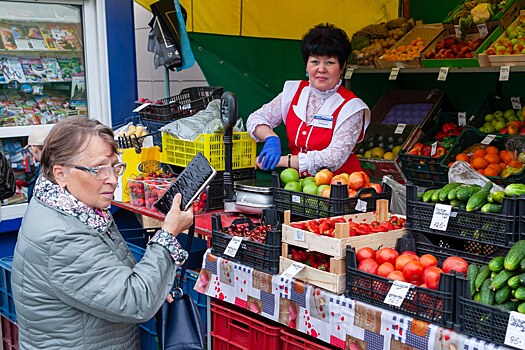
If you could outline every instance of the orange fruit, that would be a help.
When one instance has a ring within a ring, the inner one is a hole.
[[[484,175],[484,169],[478,169],[477,172],[483,175]]]
[[[499,155],[500,155],[501,160],[505,163],[508,164],[513,160],[514,156],[511,152],[510,154],[507,150],[501,150]]]
[[[501,169],[504,170],[507,166],[507,164],[503,162],[500,162],[499,164]]]
[[[497,176],[499,175],[498,171],[493,168],[489,167],[487,167],[484,171],[484,175],[487,176]]]
[[[514,160],[510,162],[509,163],[508,165],[510,166],[518,169],[522,167],[523,163],[518,161],[514,161]]]
[[[479,158],[474,158],[471,163],[472,168],[477,169],[475,170],[484,169],[488,166],[489,162],[485,159],[481,157],[477,157]]]
[[[493,146],[489,146],[484,150],[489,154],[493,154],[491,153],[498,154],[499,154],[499,149],[497,147]]]
[[[488,153],[483,149],[479,149],[474,152],[472,157],[475,158],[480,158],[480,157],[482,158]]]
[[[452,160],[449,164],[448,162],[448,167],[450,168],[454,163]]]
[[[459,153],[458,155],[457,153],[455,160],[458,161],[464,161],[469,162],[470,158],[467,154],[463,153]]]
[[[499,164],[500,160],[500,156],[496,153],[497,154],[492,153],[488,153],[483,157],[491,164]]]
[[[499,175],[502,171],[503,169],[500,164],[489,164],[486,169],[494,169],[498,174]]]

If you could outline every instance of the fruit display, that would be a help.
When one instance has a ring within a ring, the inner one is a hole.
[[[444,59],[467,58],[473,58],[473,54],[480,46],[484,40],[483,38],[478,38],[475,40],[466,40],[468,41],[461,40],[453,36],[449,36],[436,43],[436,44],[432,49],[428,50],[424,53],[424,59]]]
[[[383,55],[380,58],[380,60],[392,61],[405,60],[410,60],[420,56],[420,54],[427,44],[421,37],[417,37],[417,38],[413,40],[407,45],[401,45],[385,50]]]
[[[166,182],[148,181],[143,182],[144,189],[145,207],[148,209],[154,210],[154,204],[158,199],[162,197],[169,187],[170,183]]]
[[[291,249],[291,260],[299,262],[318,270],[330,272],[330,256],[317,252],[313,252],[304,250],[297,248]]]
[[[222,232],[231,236],[243,237],[250,241],[261,243],[266,243],[266,238],[267,232],[273,230],[272,225],[266,225],[262,224],[253,226],[247,223],[232,223],[229,227],[224,228]]]
[[[495,18],[499,18],[500,15],[507,10],[508,6],[514,1],[511,0],[469,0],[463,2],[457,7],[449,13],[447,17],[444,21],[446,23],[452,23],[459,26],[459,29],[464,33],[477,24],[486,23],[486,22]]]
[[[486,55],[518,55],[525,54],[525,16],[520,16],[518,19],[517,25],[511,25],[505,30],[505,34],[496,40],[486,51]]]
[[[364,141],[356,146],[355,153],[360,158],[368,158],[390,160],[394,159],[402,148],[406,140],[405,136],[395,135],[384,136],[382,135],[365,135]]]
[[[145,207],[151,204],[150,210],[154,203],[153,198],[153,190],[149,191],[152,199],[147,203],[145,194],[146,190],[145,184],[150,183],[156,185],[163,183],[169,183],[176,178],[173,173],[165,172],[158,173],[152,172],[146,175],[139,175],[132,178],[128,178],[128,185],[130,196],[130,204]],[[159,195],[157,189],[157,198]]]
[[[439,158],[445,155],[452,146],[456,139],[461,133],[464,129],[464,127],[458,127],[457,123],[449,122],[445,122],[435,136],[429,143],[425,143],[419,142],[414,145],[407,153],[409,155],[422,156],[426,157]],[[438,142],[438,145],[435,150],[435,154],[432,154],[432,145],[434,142]]]
[[[486,113],[482,118],[473,122],[473,126],[478,126],[479,131],[491,134],[495,133],[512,135],[521,134],[525,134],[525,127],[523,123],[525,119],[525,107],[520,109],[516,109],[496,110],[490,113]],[[482,122],[483,124],[479,126]]]

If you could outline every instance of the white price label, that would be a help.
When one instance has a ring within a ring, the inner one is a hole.
[[[483,24],[478,24],[477,27],[479,33],[481,37],[486,37],[489,33],[487,26],[485,23],[481,23]]]
[[[507,328],[504,343],[506,345],[521,349],[525,349],[525,315],[511,310]]]
[[[458,112],[458,126],[466,126],[467,121],[466,120],[466,112]]]
[[[430,226],[430,228],[443,231],[446,231],[451,213],[452,206],[448,205],[442,204],[437,203],[435,206]]]
[[[456,37],[460,38],[462,36],[462,32],[459,26],[460,25],[454,25],[454,28]]]
[[[434,156],[435,155],[437,150],[438,143],[437,141],[433,143],[432,143],[431,147],[431,151],[430,156]]]
[[[134,109],[132,112],[138,112],[150,105],[152,103],[145,103],[141,105]]]
[[[406,126],[406,124],[400,123],[399,123],[396,128],[394,132],[396,134],[402,134]]]
[[[357,199],[357,203],[355,208],[357,211],[366,212],[367,210],[367,202],[360,199]]]
[[[490,134],[486,136],[486,137],[480,142],[485,145],[489,145],[496,137],[495,135]]]
[[[304,264],[297,262],[295,262],[287,268],[281,275],[284,279],[291,279],[297,275],[305,266]]]
[[[399,67],[393,67],[391,70],[389,78],[389,80],[396,80],[399,73],[400,69]]]
[[[449,71],[449,67],[441,67],[439,70],[439,72],[437,80],[440,81],[445,81],[447,77]]]
[[[523,108],[522,107],[520,99],[520,97],[511,97],[512,108],[516,110],[519,109]]]
[[[499,81],[507,81],[509,80],[510,72],[510,66],[501,66],[500,69]]]
[[[354,68],[352,67],[347,67],[345,74],[345,77],[343,77],[347,80],[351,79],[352,76],[354,72]]]
[[[232,257],[235,257],[238,250],[241,244],[243,239],[242,237],[234,236],[230,241],[224,252],[224,254]]]
[[[404,300],[412,284],[405,282],[395,280],[392,285],[388,293],[385,298],[384,303],[398,307],[400,307]]]
[[[292,202],[296,203],[300,203],[301,201],[301,197],[298,195],[292,195],[291,199],[292,201]]]
[[[295,229],[294,232],[294,239],[295,241],[299,241],[304,242],[305,240],[305,238],[304,231],[299,229]]]

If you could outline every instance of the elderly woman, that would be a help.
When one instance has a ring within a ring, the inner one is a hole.
[[[56,124],[45,141],[41,162],[42,173],[35,186],[34,197],[29,205],[20,230],[12,264],[12,284],[19,331],[19,349],[140,349],[138,324],[152,318],[168,295],[175,277],[177,268],[186,260],[188,253],[182,249],[175,237],[190,226],[193,220],[193,212],[180,212],[180,193],[176,196],[171,210],[167,215],[162,227],[151,240],[141,261],[137,264],[108,211],[119,176],[123,174],[126,165],[119,161],[112,131],[97,121],[79,117],[70,117]]]

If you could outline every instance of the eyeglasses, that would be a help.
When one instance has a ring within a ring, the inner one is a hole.
[[[122,162],[111,166],[107,165],[94,167],[88,167],[72,165],[66,165],[73,168],[84,171],[88,172],[96,176],[97,179],[101,180],[105,180],[110,176],[112,172],[117,177],[122,176],[125,171],[126,167],[126,163]]]

